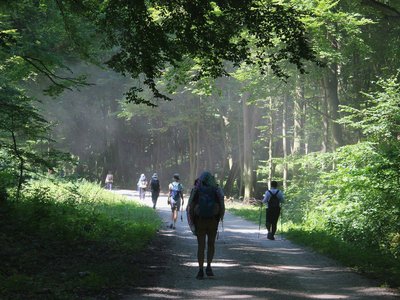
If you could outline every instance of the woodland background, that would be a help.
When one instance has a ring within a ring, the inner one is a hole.
[[[54,177],[69,181],[82,179],[103,184],[106,173],[112,171],[116,187],[134,189],[140,174],[150,175],[157,171],[164,191],[174,173],[179,173],[188,191],[201,170],[210,170],[215,174],[227,197],[249,202],[262,197],[270,180],[279,180],[287,198],[285,221],[287,226],[311,232],[322,232],[341,240],[389,257],[398,265],[400,255],[400,3],[396,1],[351,0],[253,1],[192,1],[190,5],[175,0],[164,6],[161,1],[96,1],[37,0],[33,1],[0,1],[0,183],[2,203],[23,201],[27,183],[52,173]]]

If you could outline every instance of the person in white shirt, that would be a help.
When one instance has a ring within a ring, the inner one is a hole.
[[[266,206],[266,227],[268,231],[267,238],[271,240],[275,240],[274,236],[277,229],[277,225],[281,210],[281,206],[284,201],[284,196],[283,192],[278,189],[278,183],[275,181],[271,181],[270,185],[270,189],[266,191],[264,197],[262,201]]]

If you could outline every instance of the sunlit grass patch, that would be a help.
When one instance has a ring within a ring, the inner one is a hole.
[[[259,222],[260,214],[260,206],[242,204],[241,202],[234,201],[232,202],[228,202],[226,203],[226,207],[228,211],[235,215],[243,218],[249,221],[252,221],[257,223]],[[261,210],[261,215],[262,219],[263,220],[265,225],[265,206],[263,206]]]

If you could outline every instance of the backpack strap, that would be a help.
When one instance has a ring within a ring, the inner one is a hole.
[[[273,191],[269,190],[267,191],[269,192],[271,196],[277,196],[277,195],[280,191],[281,190],[277,190],[275,194],[271,192]]]

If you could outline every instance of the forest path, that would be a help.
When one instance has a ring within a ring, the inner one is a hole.
[[[152,247],[152,253],[148,264],[142,275],[147,277],[146,284],[136,288],[131,295],[127,295],[122,299],[278,299],[400,299],[400,295],[388,289],[378,287],[377,283],[365,278],[332,260],[303,247],[294,244],[278,235],[275,241],[266,240],[266,233],[263,229],[258,237],[258,225],[227,213],[224,220],[224,228],[220,225],[213,266],[215,277],[198,280],[194,279],[198,270],[196,257],[197,243],[187,224],[185,211],[182,213],[183,222],[179,219],[175,230],[169,229],[171,213],[165,196],[160,196],[157,207],[157,211],[163,220],[163,225],[157,237],[157,245]],[[124,190],[117,193],[137,198],[137,192]],[[151,200],[149,194],[144,202],[151,207]]]

